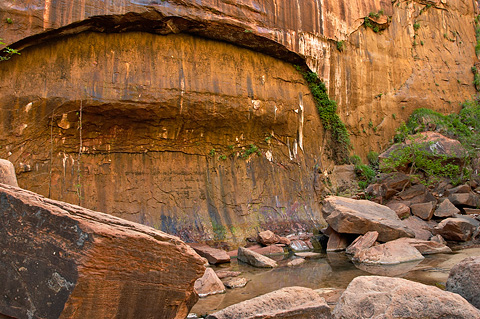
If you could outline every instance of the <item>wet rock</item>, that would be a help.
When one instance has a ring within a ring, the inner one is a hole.
[[[425,221],[416,216],[412,216],[402,221],[404,225],[413,231],[415,235],[415,238],[425,240],[429,240],[432,235],[433,227],[432,227]]]
[[[424,220],[429,220],[433,217],[435,205],[435,202],[429,202],[425,203],[413,204],[410,207],[413,215],[417,216]]]
[[[306,261],[304,258],[297,258],[292,260],[287,263],[287,266],[290,267],[296,266],[302,264]]]
[[[190,243],[189,246],[193,248],[199,255],[207,259],[210,264],[215,265],[215,264],[228,263],[230,262],[230,256],[223,250],[214,248],[207,245],[203,244]]]
[[[195,290],[200,297],[204,297],[225,292],[225,287],[221,280],[219,279],[214,270],[210,268],[206,268],[204,275],[202,277],[195,281]]]
[[[409,272],[415,269],[423,260],[416,260],[418,261],[405,262],[397,264],[370,264],[353,261],[355,267],[370,274],[382,276],[391,276],[389,277],[398,276],[404,276]]]
[[[320,253],[308,252],[298,252],[294,254],[296,255],[294,256],[300,257],[306,259],[311,259],[323,257],[322,256]]]
[[[386,204],[386,206],[393,210],[397,215],[400,219],[404,219],[409,217],[411,212],[410,207],[400,202],[392,202],[394,203],[390,203]]]
[[[478,195],[472,192],[468,193],[457,193],[449,195],[448,198],[452,204],[456,206],[477,207],[479,204],[479,200]]]
[[[251,265],[255,267],[264,268],[272,268],[277,267],[277,263],[273,260],[258,253],[246,248],[240,247],[238,249],[238,254],[237,259],[243,262]]]
[[[242,274],[238,271],[234,271],[220,270],[221,271],[216,271],[216,273],[219,279],[222,279],[230,277],[236,277]]]
[[[0,159],[0,183],[16,187],[18,187],[17,179],[16,177],[14,165],[9,161],[4,159]]]
[[[371,247],[367,249],[362,250],[356,254],[353,258],[357,262],[369,264],[380,264],[384,265],[397,264],[407,262],[415,261],[424,259],[424,258],[417,249],[410,245],[406,244],[400,240],[394,240],[383,244]]]
[[[460,295],[445,291],[433,286],[429,286],[419,283],[399,278],[372,276],[360,276],[353,280],[342,295],[338,303],[333,312],[333,317],[337,319],[368,318],[452,318],[464,319],[480,318],[480,311],[471,305],[463,298]]]
[[[447,218],[438,224],[434,229],[435,234],[439,234],[440,235],[447,240],[460,241],[467,241],[471,239],[477,228],[476,223],[467,219],[461,218]]]
[[[307,251],[313,249],[313,245],[308,245],[308,243],[302,240],[292,240],[290,244],[290,248],[295,252]]]
[[[0,262],[0,272],[3,276],[0,288],[1,296],[12,296],[0,299],[0,313],[7,317],[22,318],[104,318],[111,317],[113,313],[120,317],[151,318],[184,318],[198,298],[193,290],[195,280],[203,275],[205,269],[202,258],[191,248],[176,237],[146,226],[62,202],[51,200],[31,192],[10,186],[0,185],[0,218],[6,227],[0,227],[0,246],[3,252]]]
[[[443,218],[451,217],[455,214],[460,212],[460,210],[454,206],[448,198],[445,198],[439,205],[436,209],[433,216]]]
[[[267,230],[265,231],[259,232],[257,236],[257,241],[265,246],[277,243],[279,241],[279,237],[269,230]]]
[[[446,285],[446,290],[460,295],[477,308],[480,309],[480,255],[475,257],[470,257],[463,260],[451,269]]]
[[[354,242],[346,248],[346,253],[348,254],[355,255],[359,253],[359,252],[363,250],[371,247],[376,241],[378,237],[378,232],[374,231],[370,231],[372,232],[367,232],[365,235],[357,237]]]
[[[224,284],[227,288],[231,289],[238,288],[242,288],[246,286],[248,282],[249,281],[245,278],[241,277],[234,277],[236,278],[232,278],[224,282]]]
[[[283,247],[275,244],[271,245],[269,245],[264,247],[259,245],[252,245],[247,248],[251,250],[262,255],[273,255],[284,254],[285,252]]]
[[[356,200],[332,196],[325,199],[324,204],[322,209],[323,215],[328,224],[336,231],[340,233],[363,234],[369,231],[377,231],[379,234],[378,241],[387,241],[402,237],[414,237],[414,233],[403,224],[394,211],[387,207],[365,200]]]
[[[330,310],[324,298],[320,297],[314,290],[308,288],[298,287],[288,287],[268,293],[264,295],[233,305],[208,316],[207,319],[245,319],[274,318],[285,318],[308,319],[314,318],[323,319],[331,318]]]
[[[349,243],[349,239],[346,235],[342,234],[339,233],[332,229],[330,232],[329,239],[327,243],[327,247],[326,251],[329,252],[341,251],[345,250]]]
[[[415,238],[402,238],[395,240],[401,243],[405,243],[406,245],[410,245],[414,247],[423,255],[435,254],[442,253],[450,253],[453,251],[449,247],[442,243],[439,243],[435,241],[428,241],[422,240]]]

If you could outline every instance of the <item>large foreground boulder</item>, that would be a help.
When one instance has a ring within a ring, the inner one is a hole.
[[[475,257],[470,257],[463,260],[452,268],[449,275],[446,285],[446,290],[459,294],[480,310],[480,256]]]
[[[331,227],[336,231],[340,233],[364,234],[370,231],[378,231],[378,241],[386,242],[402,237],[414,237],[415,235],[412,231],[405,226],[394,211],[387,207],[367,200],[357,200],[335,196],[331,196],[325,199],[322,210],[324,218]]]
[[[66,203],[50,200],[34,193],[5,185],[0,185],[0,245],[1,249],[0,266],[2,281],[0,288],[0,317],[29,318],[185,318],[198,297],[194,291],[194,281],[204,274],[203,260],[191,248],[175,237],[149,227]]]
[[[457,294],[445,291],[433,286],[429,286],[415,282],[399,278],[384,277],[376,276],[360,276],[353,280],[342,295],[333,313],[334,318],[338,319],[373,318],[449,318],[464,319],[480,318],[480,311],[467,302],[464,298]]]
[[[331,318],[330,309],[324,298],[319,296],[314,290],[302,287],[287,287],[266,294],[234,305],[228,307],[222,310],[208,316],[207,319],[254,319],[267,318],[272,319],[276,318],[314,319],[324,319]]]

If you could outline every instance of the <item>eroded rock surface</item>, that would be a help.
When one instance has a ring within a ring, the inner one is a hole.
[[[0,290],[2,297],[0,301],[0,315],[17,318],[104,318],[112,316],[146,318],[151,317],[174,318],[184,318],[198,298],[193,290],[194,281],[204,273],[203,261],[191,248],[175,237],[149,227],[69,204],[48,199],[28,191],[0,184],[0,244],[2,251],[0,262],[0,271],[3,275]]]
[[[433,286],[429,286],[415,282],[399,278],[372,276],[361,276],[354,279],[347,288],[340,298],[333,312],[333,317],[338,319],[373,318],[452,318],[467,319],[480,317],[480,311],[467,302],[464,298],[457,294],[445,291]]]
[[[480,310],[480,276],[479,278],[480,270],[480,257],[470,257],[463,260],[452,268],[449,275],[446,285],[447,292],[448,291],[459,294]]]
[[[228,307],[222,310],[208,316],[209,319],[244,319],[273,318],[322,319],[331,318],[330,310],[324,298],[320,297],[314,290],[302,287],[287,287],[266,294],[234,305]]]

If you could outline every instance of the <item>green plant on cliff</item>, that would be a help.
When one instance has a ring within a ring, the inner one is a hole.
[[[345,163],[348,159],[349,149],[351,148],[351,144],[348,131],[336,112],[337,108],[336,102],[328,97],[326,86],[318,77],[316,73],[312,72],[305,67],[303,69],[299,66],[294,66],[303,76],[307,82],[316,104],[317,110],[325,130],[331,133],[332,137],[332,141],[331,148],[332,152],[331,157],[336,163]]]
[[[477,68],[474,65],[471,69],[474,76],[473,85],[474,85],[476,90],[479,91],[480,91],[480,75]]]
[[[7,46],[1,51],[0,60],[0,61],[4,61],[8,60],[14,55],[20,55],[20,53],[18,50],[14,49],[11,48]],[[0,40],[0,46],[2,46],[6,45],[2,40],[1,38]]]
[[[258,153],[256,154],[261,155],[261,153],[259,149],[256,145],[252,144],[250,144],[250,147],[244,151],[241,155],[241,157],[245,159],[249,157],[251,154]]]
[[[425,173],[428,176],[440,176],[447,177],[453,180],[458,179],[461,175],[461,166],[449,162],[448,156],[429,152],[434,142],[421,142],[412,137],[410,143],[391,153],[389,157],[383,160],[380,169],[385,172],[395,171],[399,168],[408,168],[410,174],[414,174],[420,171]]]
[[[343,52],[344,50],[344,41],[337,41],[336,43],[337,49],[338,51]]]

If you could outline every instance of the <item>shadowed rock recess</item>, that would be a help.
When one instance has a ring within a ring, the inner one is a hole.
[[[307,1],[303,2],[272,0],[232,1],[228,0],[96,1],[16,1],[0,0],[0,20],[13,23],[0,23],[0,36],[7,45],[22,53],[0,64],[0,157],[14,162],[20,186],[51,198],[77,204],[157,228],[189,241],[238,243],[262,228],[276,232],[302,230],[323,225],[317,198],[321,175],[331,168],[329,134],[325,134],[307,84],[292,64],[306,65],[324,80],[330,95],[339,103],[338,113],[349,129],[355,153],[363,155],[386,146],[395,129],[417,107],[429,107],[444,112],[456,111],[458,103],[473,95],[471,67],[475,61],[474,2],[461,0],[444,2],[408,1],[393,4],[389,1]],[[380,33],[362,25],[370,12],[382,12]]]

